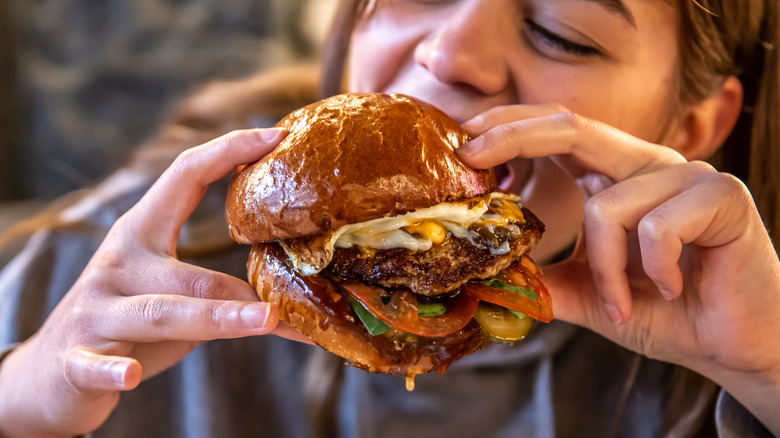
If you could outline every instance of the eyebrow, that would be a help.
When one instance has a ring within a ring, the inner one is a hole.
[[[633,15],[629,9],[625,5],[621,0],[586,0],[597,4],[612,12],[616,12],[625,18],[632,26],[636,28],[636,23]]]

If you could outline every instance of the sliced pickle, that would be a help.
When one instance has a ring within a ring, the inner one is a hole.
[[[524,338],[533,325],[534,320],[527,316],[520,314],[522,317],[515,316],[517,315],[509,310],[491,303],[484,302],[480,302],[473,318],[480,324],[484,333],[496,340],[510,343],[518,341]]]

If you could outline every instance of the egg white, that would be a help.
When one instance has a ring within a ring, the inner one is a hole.
[[[431,239],[420,235],[413,235],[407,232],[403,228],[425,221],[434,221],[442,226],[455,237],[464,238],[468,231],[468,227],[479,220],[495,221],[495,215],[487,214],[489,203],[495,200],[505,200],[520,204],[520,196],[501,192],[494,192],[488,201],[483,200],[470,208],[468,203],[444,203],[410,212],[402,215],[375,219],[360,223],[345,225],[334,231],[325,240],[320,240],[324,254],[331,258],[335,248],[347,248],[357,245],[368,248],[379,249],[404,248],[414,251],[427,251],[434,245]],[[322,269],[304,262],[299,255],[286,246],[282,244],[296,269],[304,275],[315,275]]]

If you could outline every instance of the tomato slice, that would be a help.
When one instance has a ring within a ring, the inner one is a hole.
[[[518,293],[476,282],[468,283],[462,286],[462,292],[475,298],[501,306],[524,314],[542,322],[549,322],[553,319],[552,304],[549,294],[541,279],[541,271],[526,255],[521,260],[500,273],[496,279],[518,287],[531,289],[537,294],[538,300],[533,300]]]
[[[440,316],[430,317],[419,316],[416,295],[409,290],[398,290],[393,293],[390,300],[386,305],[382,300],[382,290],[359,282],[344,282],[340,285],[350,296],[360,302],[377,318],[401,331],[427,337],[441,337],[454,333],[466,326],[476,311],[478,299],[463,293],[447,300],[448,308],[446,312]]]

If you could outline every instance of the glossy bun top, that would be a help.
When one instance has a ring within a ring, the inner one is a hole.
[[[237,168],[230,185],[226,206],[227,219],[231,235],[236,241],[247,244],[313,235],[335,230],[344,225],[401,214],[442,203],[464,200],[496,190],[495,178],[491,170],[474,170],[460,161],[453,151],[469,139],[466,132],[446,114],[431,105],[401,94],[352,93],[333,96],[299,109],[282,119],[277,125],[289,129],[289,134],[276,149],[258,162]]]

